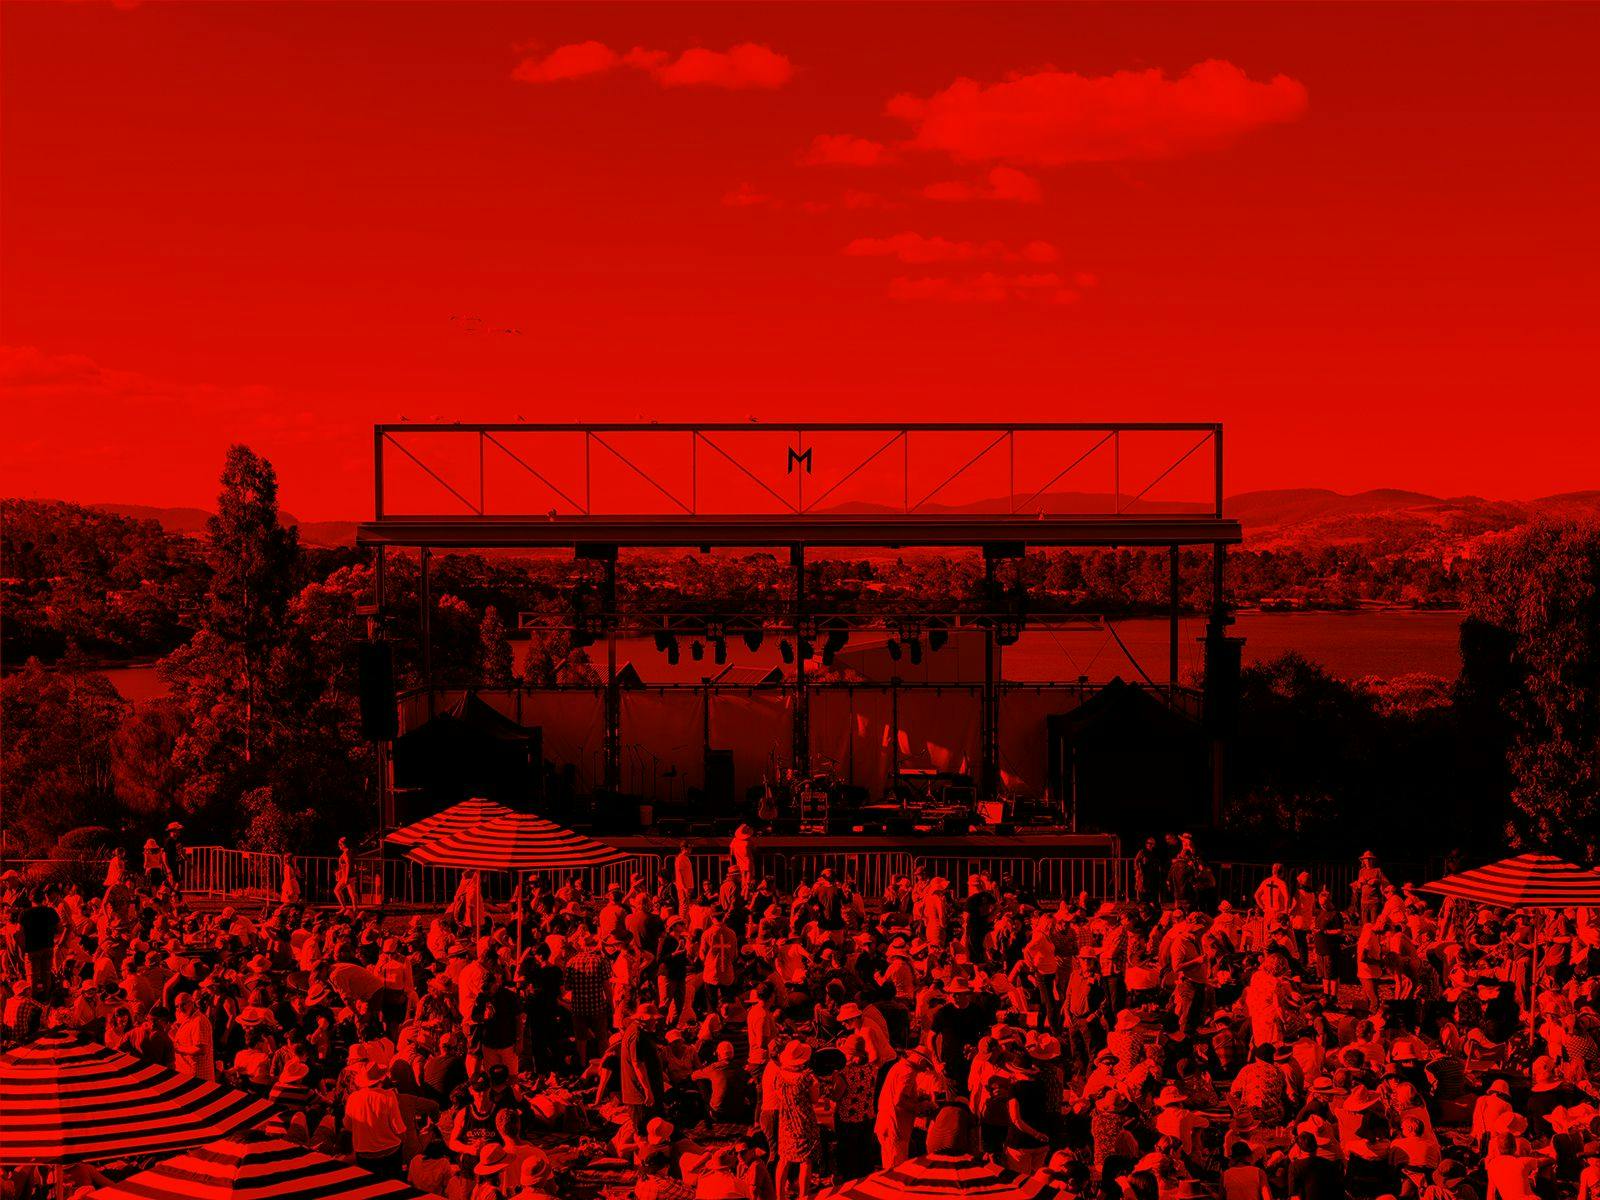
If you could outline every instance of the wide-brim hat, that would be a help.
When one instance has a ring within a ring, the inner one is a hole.
[[[805,1066],[811,1060],[812,1052],[810,1045],[802,1041],[797,1040],[789,1042],[780,1053],[778,1059],[779,1066],[787,1069],[796,1070]]]
[[[1157,1106],[1165,1107],[1186,1104],[1188,1099],[1183,1091],[1174,1085],[1169,1084],[1161,1089],[1155,1100]]]
[[[480,1176],[492,1176],[503,1172],[509,1164],[509,1157],[503,1146],[497,1142],[488,1142],[483,1145],[474,1168],[474,1174]]]
[[[645,1137],[647,1144],[654,1146],[661,1146],[670,1144],[674,1136],[675,1126],[665,1118],[657,1117],[652,1119],[646,1124]]]
[[[388,1081],[390,1076],[386,1065],[376,1061],[372,1061],[363,1064],[356,1072],[357,1078],[363,1087],[376,1087]]]
[[[1043,1062],[1058,1060],[1062,1054],[1062,1046],[1060,1040],[1053,1035],[1045,1034],[1029,1040],[1027,1048],[1028,1053],[1034,1060]]]
[[[859,1005],[854,1002],[848,1002],[840,1007],[836,1015],[837,1020],[844,1022],[863,1018],[863,1011]]]
[[[522,1159],[519,1170],[519,1185],[525,1188],[534,1186],[548,1181],[553,1176],[554,1172],[548,1157],[543,1150],[535,1147],[527,1150]]]
[[[1114,1028],[1120,1031],[1126,1031],[1136,1028],[1140,1023],[1139,1015],[1131,1009],[1122,1009],[1116,1014]]]
[[[184,827],[182,823],[174,820],[167,823],[165,829],[169,832],[174,832],[181,831]]]

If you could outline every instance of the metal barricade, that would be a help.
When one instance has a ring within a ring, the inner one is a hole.
[[[1072,857],[1040,859],[1036,865],[1035,892],[1040,899],[1069,900],[1086,893],[1091,900],[1119,900],[1128,895],[1127,880],[1129,860],[1118,857],[1099,858]]]

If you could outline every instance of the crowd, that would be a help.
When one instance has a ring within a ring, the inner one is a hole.
[[[302,907],[290,880],[278,904],[203,908],[185,902],[175,828],[133,869],[118,858],[100,888],[32,887],[13,875],[0,882],[0,976],[7,1043],[66,1026],[141,1058],[268,1096],[288,1137],[451,1200],[542,1200],[594,1195],[805,1200],[906,1161],[988,1160],[1082,1200],[1449,1200],[1600,1199],[1595,912],[1579,910],[1526,917],[1425,898],[1366,856],[1347,895],[1275,868],[1251,896],[1224,897],[1189,837],[1150,840],[1136,857],[1128,899],[1041,901],[1000,878],[901,877],[873,897],[828,870],[786,895],[758,875],[747,836],[716,881],[699,878],[687,847],[653,887],[640,877],[600,894],[525,880],[504,909],[473,901],[409,919],[365,910],[351,888],[334,911]],[[3,1200],[27,1200],[42,1176],[20,1168],[5,1173]],[[71,1182],[88,1187],[146,1164],[81,1167]]]

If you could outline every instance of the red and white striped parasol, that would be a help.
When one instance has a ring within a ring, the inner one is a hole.
[[[421,1194],[400,1180],[384,1178],[269,1133],[253,1132],[228,1137],[178,1155],[153,1167],[90,1193],[94,1200],[289,1200],[310,1196],[318,1200],[421,1200]]]
[[[532,814],[511,813],[466,830],[416,844],[408,852],[408,857],[426,864],[476,870],[528,872],[573,870],[604,866],[627,859],[630,855]]]
[[[499,817],[514,815],[514,810],[495,802],[481,798],[472,798],[452,805],[431,816],[400,828],[389,834],[385,840],[401,846],[410,846],[468,830]]]
[[[0,1055],[0,1164],[61,1164],[146,1156],[202,1144],[263,1119],[270,1110],[265,1100],[109,1049],[74,1032],[57,1031]]]

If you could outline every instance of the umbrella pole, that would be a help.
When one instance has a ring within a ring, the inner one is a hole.
[[[520,965],[523,950],[524,912],[526,898],[523,894],[526,876],[519,875],[519,884],[516,890],[517,918],[517,929],[516,952],[517,961]]]

